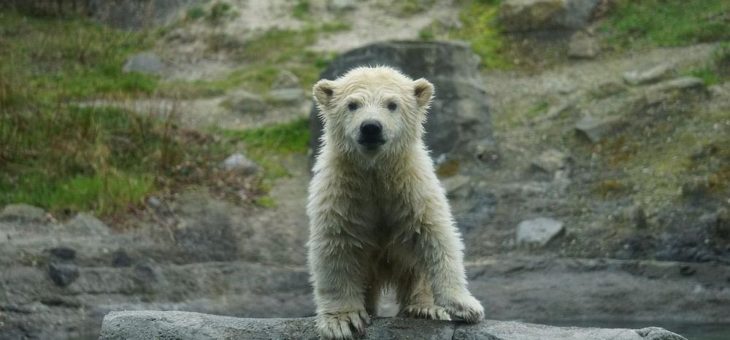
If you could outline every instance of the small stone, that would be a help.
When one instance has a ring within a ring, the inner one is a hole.
[[[28,222],[33,221],[38,222],[46,220],[46,213],[43,209],[29,205],[25,204],[11,204],[4,207],[0,214],[0,221],[26,221]]]
[[[637,85],[651,83],[655,82],[667,76],[672,69],[672,65],[665,63],[654,66],[648,69],[627,71],[623,75],[624,80],[629,84],[633,85]]]
[[[109,235],[109,227],[101,221],[92,215],[84,213],[79,213],[70,221],[65,224],[63,229],[66,231],[82,235]]]
[[[568,56],[574,58],[578,58],[593,59],[599,54],[600,50],[600,46],[598,40],[593,36],[583,31],[579,31],[572,35],[569,42],[568,51]]]
[[[241,153],[235,153],[228,157],[223,161],[222,166],[225,170],[230,171],[239,171],[243,173],[248,175],[256,173],[258,170],[258,165],[254,162],[250,160]]]
[[[159,208],[162,204],[162,203],[159,198],[155,197],[156,196],[152,196],[148,198],[147,203],[150,207],[155,208]]]
[[[268,93],[268,97],[271,101],[283,103],[294,103],[299,101],[305,98],[305,94],[303,90],[299,88],[286,88],[284,89],[279,89],[273,90]]]
[[[663,92],[675,90],[681,90],[697,88],[702,88],[706,85],[702,79],[695,77],[688,76],[686,77],[681,77],[659,83],[647,89],[647,93],[658,92]]]
[[[494,165],[499,163],[501,159],[499,149],[496,143],[491,139],[484,139],[474,144],[474,156],[481,162]]]
[[[76,255],[76,251],[74,249],[66,247],[57,247],[49,250],[49,253],[53,256],[61,260],[71,260],[75,259]]]
[[[295,74],[287,70],[281,70],[273,82],[271,88],[273,90],[280,89],[284,89],[299,88],[300,84],[299,79]]]
[[[550,149],[545,151],[532,161],[531,166],[533,169],[551,174],[555,173],[559,170],[565,169],[568,158],[565,154],[557,150],[553,149]]]
[[[619,116],[613,116],[601,118],[594,118],[590,116],[586,116],[576,123],[576,130],[583,135],[588,138],[591,142],[596,143],[600,141],[608,134],[619,128],[621,126],[625,125],[625,121]]]
[[[123,72],[127,73],[131,72],[135,72],[144,74],[159,75],[163,73],[166,67],[160,57],[154,53],[150,52],[142,52],[130,57],[125,63],[123,67]]]
[[[132,264],[132,260],[130,256],[123,250],[120,249],[115,251],[112,255],[112,266],[117,268],[122,267],[130,267]]]
[[[50,279],[59,287],[65,287],[69,285],[76,280],[80,276],[79,271],[76,265],[70,264],[54,263],[50,263],[49,266],[48,271]]]
[[[543,217],[520,222],[517,228],[516,239],[517,244],[545,246],[553,239],[564,231],[563,222],[550,218],[541,218]]]

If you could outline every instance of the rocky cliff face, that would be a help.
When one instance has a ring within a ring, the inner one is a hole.
[[[104,318],[100,340],[143,340],[155,338],[188,340],[239,339],[318,339],[312,318],[294,319],[243,319],[185,312],[168,312],[141,311],[137,312],[112,312]],[[468,340],[477,339],[500,340],[552,340],[575,339],[610,340],[686,340],[684,337],[660,328],[627,329],[565,328],[517,322],[508,322],[487,320],[477,325],[467,325],[448,322],[443,322],[396,318],[380,318],[373,321],[363,339],[423,339]]]

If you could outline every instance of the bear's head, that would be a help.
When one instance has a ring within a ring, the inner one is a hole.
[[[433,97],[434,89],[432,84],[424,79],[413,80],[393,68],[378,66],[380,67],[360,67],[352,70],[335,80],[321,80],[314,85],[313,92],[324,126],[324,139],[326,144],[332,144],[339,152],[372,158],[381,155],[401,152],[421,141],[424,131],[423,125],[426,118],[426,113]]]

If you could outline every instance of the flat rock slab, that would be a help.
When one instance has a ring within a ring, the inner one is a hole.
[[[168,311],[124,311],[110,313],[104,318],[100,339],[104,340],[119,339],[135,340],[158,339],[202,340],[208,339],[317,339],[314,318],[278,319],[251,319],[220,316],[188,312]],[[681,340],[686,338],[660,328],[645,328],[641,330],[558,327],[518,322],[488,320],[476,325],[467,325],[449,322],[394,318],[381,318],[373,320],[363,339],[431,339],[548,340],[554,339],[633,340],[649,339],[656,340]]]

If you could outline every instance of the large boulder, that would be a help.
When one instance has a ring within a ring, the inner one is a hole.
[[[478,71],[480,60],[466,44],[455,42],[425,42],[394,41],[376,43],[352,50],[335,59],[321,75],[321,79],[335,79],[353,68],[360,66],[384,65],[394,67],[414,79],[424,77],[435,85],[435,98],[428,115],[426,126],[426,143],[432,151],[432,156],[436,157],[458,151],[468,141],[491,139],[492,133],[489,107],[485,91],[482,86]],[[322,123],[319,118],[316,105],[310,113],[311,145],[314,156],[319,148],[322,131]]]
[[[318,339],[314,319],[310,318],[286,319],[246,319],[185,312],[126,311],[109,313],[103,320],[100,340],[170,339],[191,340],[216,339]],[[368,328],[364,339],[461,339],[540,340],[562,339],[625,340],[681,340],[686,338],[660,328],[646,328],[637,330],[561,327],[556,327],[518,322],[488,320],[476,325],[470,325],[448,322],[395,318],[377,318]]]
[[[586,27],[594,10],[598,4],[600,0],[506,0],[502,2],[499,11],[499,19],[502,26],[507,32],[519,32],[553,30],[573,30]]]

